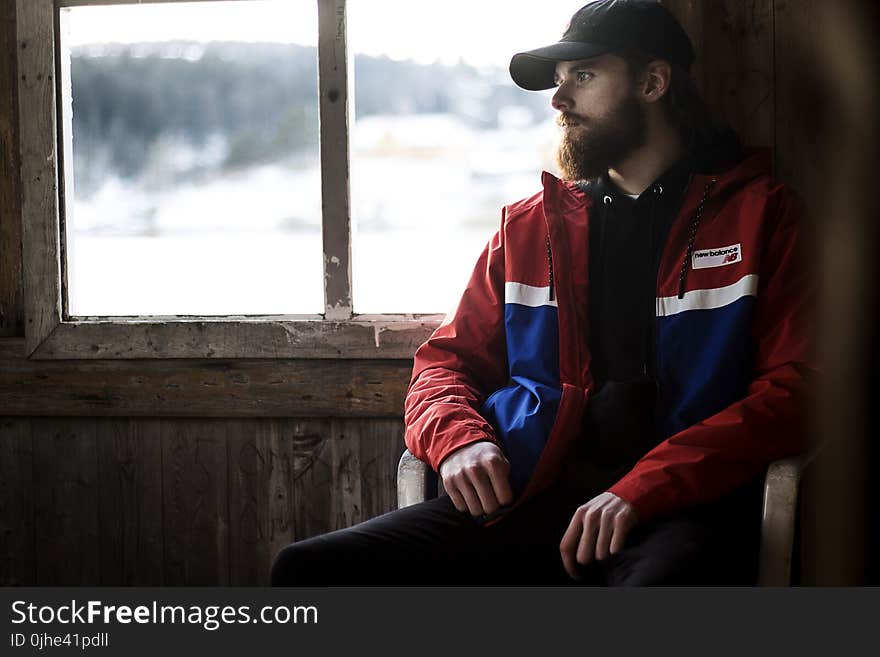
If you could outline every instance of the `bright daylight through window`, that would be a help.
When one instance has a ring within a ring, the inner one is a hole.
[[[61,9],[62,116],[65,141],[65,226],[68,311],[71,316],[321,314],[324,308],[318,86],[318,21],[315,1],[250,0],[74,7]],[[572,3],[557,1],[511,10],[511,2],[450,0],[425,11],[422,3],[400,0],[349,0],[347,11],[349,65],[353,306],[356,313],[444,313],[456,302],[480,251],[499,225],[501,206],[539,189],[539,170],[552,169],[553,126],[548,94],[523,93],[510,82],[506,69],[511,54],[556,36],[571,13]]]

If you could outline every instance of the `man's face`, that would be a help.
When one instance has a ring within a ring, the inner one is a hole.
[[[552,106],[560,112],[557,122],[564,132],[557,152],[557,163],[564,180],[584,180],[594,178],[619,165],[635,150],[645,143],[646,125],[644,112],[635,95],[635,85],[622,58],[611,55],[605,55],[588,60],[558,63],[556,69],[557,89],[551,101]]]

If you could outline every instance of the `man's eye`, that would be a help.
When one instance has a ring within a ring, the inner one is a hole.
[[[579,82],[583,82],[593,77],[593,73],[586,71],[577,71],[577,79]]]

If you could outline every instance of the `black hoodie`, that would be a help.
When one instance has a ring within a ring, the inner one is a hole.
[[[612,467],[629,464],[653,446],[655,431],[656,388],[654,367],[654,326],[657,270],[669,227],[678,212],[693,174],[734,165],[742,156],[742,149],[734,132],[719,132],[715,141],[697,153],[687,155],[671,166],[635,199],[621,192],[606,175],[580,185],[593,199],[593,207],[599,209],[589,227],[589,265],[590,269],[589,338],[596,391],[589,405],[586,419],[594,448],[589,456],[591,462]]]

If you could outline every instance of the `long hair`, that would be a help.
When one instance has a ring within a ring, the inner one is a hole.
[[[676,65],[670,63],[672,70],[669,89],[660,101],[670,125],[679,132],[685,147],[689,153],[694,154],[711,144],[726,127],[715,121],[688,72]],[[650,62],[658,58],[638,51],[615,51],[626,63],[630,77],[635,81],[644,72]]]

